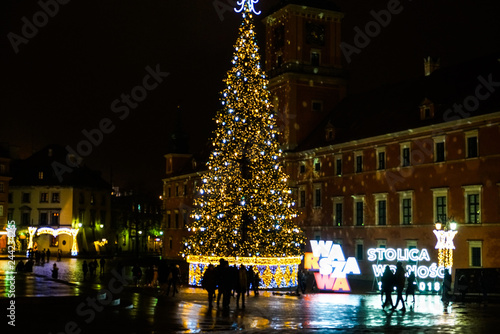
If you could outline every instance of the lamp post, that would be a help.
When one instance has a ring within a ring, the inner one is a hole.
[[[439,221],[435,223],[435,228],[433,232],[436,235],[437,241],[435,248],[438,249],[438,263],[439,267],[445,267],[443,268],[451,269],[453,265],[453,251],[455,248],[453,241],[453,239],[457,233],[457,223],[453,220],[452,216],[445,224]]]

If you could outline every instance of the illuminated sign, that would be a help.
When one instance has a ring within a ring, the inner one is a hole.
[[[334,241],[311,240],[312,253],[305,253],[304,262],[304,268],[308,270],[315,271],[314,275],[318,289],[323,290],[330,290],[338,292],[350,292],[351,290],[346,275],[351,274],[360,274],[360,270],[357,262],[354,257],[349,257],[346,261],[344,254],[340,245],[332,243]]]
[[[378,263],[383,261],[388,262],[408,262],[405,269],[408,277],[411,272],[415,273],[417,280],[419,280],[418,286],[421,291],[430,290],[440,291],[440,282],[425,282],[424,280],[444,278],[444,273],[446,269],[442,266],[438,266],[435,262],[428,265],[421,264],[421,262],[431,262],[431,260],[427,249],[420,250],[416,248],[410,249],[377,248],[370,248],[367,252],[367,260],[371,262],[377,262],[377,264],[372,264],[373,272],[376,278],[382,277],[387,264]],[[389,268],[394,272],[396,271],[396,263],[392,264],[388,264]],[[379,290],[382,283],[379,281]]]
[[[237,3],[238,6],[240,6],[240,9],[235,9],[235,12],[239,13],[245,10],[245,3],[248,3],[249,12],[252,12],[258,15],[262,12],[261,11],[257,12],[254,7],[254,5],[256,2],[257,4],[259,0],[238,0]]]

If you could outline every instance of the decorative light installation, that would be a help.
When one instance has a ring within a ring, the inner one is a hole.
[[[444,225],[440,222],[436,222],[435,227],[434,234],[436,235],[437,241],[435,249],[438,249],[438,261],[439,265],[450,269],[453,265],[453,251],[455,248],[453,240],[458,231],[456,229],[458,224],[451,219],[444,224]]]
[[[222,108],[215,117],[216,128],[212,142],[213,150],[207,165],[208,170],[197,190],[200,196],[194,199],[193,221],[186,226],[192,234],[184,240],[182,255],[190,265],[190,284],[197,285],[208,263],[218,264],[221,257],[231,264],[251,265],[259,272],[263,288],[296,286],[298,269],[305,240],[302,232],[291,220],[296,217],[296,210],[287,181],[288,177],[278,162],[282,153],[279,148],[277,127],[266,76],[261,66],[253,18],[255,11],[254,5],[259,0],[239,0],[237,12],[242,12],[243,18],[232,61],[232,68],[228,71],[221,97]]]
[[[223,257],[231,266],[238,266],[242,264],[247,267],[252,266],[255,273],[259,272],[260,282],[259,287],[266,289],[291,287],[297,285],[297,279],[298,267],[301,262],[301,257],[286,257],[282,258],[268,257]],[[191,255],[186,258],[189,265],[189,285],[201,286],[201,280],[205,271],[209,264],[216,266],[218,265],[221,257],[205,256],[195,256]]]
[[[73,237],[72,243],[71,254],[73,256],[79,255],[78,254],[77,239],[76,239],[79,229],[62,228],[56,229],[45,227],[37,229],[33,227],[29,227],[30,237],[30,242],[31,248],[33,247],[32,240],[32,228],[35,231],[37,236],[43,234],[50,234],[56,237],[61,234],[69,235]]]

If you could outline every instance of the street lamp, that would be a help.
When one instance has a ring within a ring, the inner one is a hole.
[[[435,248],[438,249],[438,263],[439,267],[444,267],[450,270],[453,265],[453,249],[455,249],[453,239],[457,233],[457,223],[453,220],[452,216],[445,224],[439,221],[435,223],[435,230],[433,231],[437,238],[437,242]]]

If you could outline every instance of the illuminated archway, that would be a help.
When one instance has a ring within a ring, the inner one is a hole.
[[[38,236],[42,234],[48,234],[52,235],[56,237],[61,234],[69,235],[73,237],[72,244],[71,253],[72,257],[78,255],[78,249],[76,236],[77,236],[79,229],[62,228],[56,229],[45,227],[37,229],[33,227],[29,227],[30,239],[30,244],[32,249],[33,245],[33,240],[34,231],[36,231],[36,235]]]

